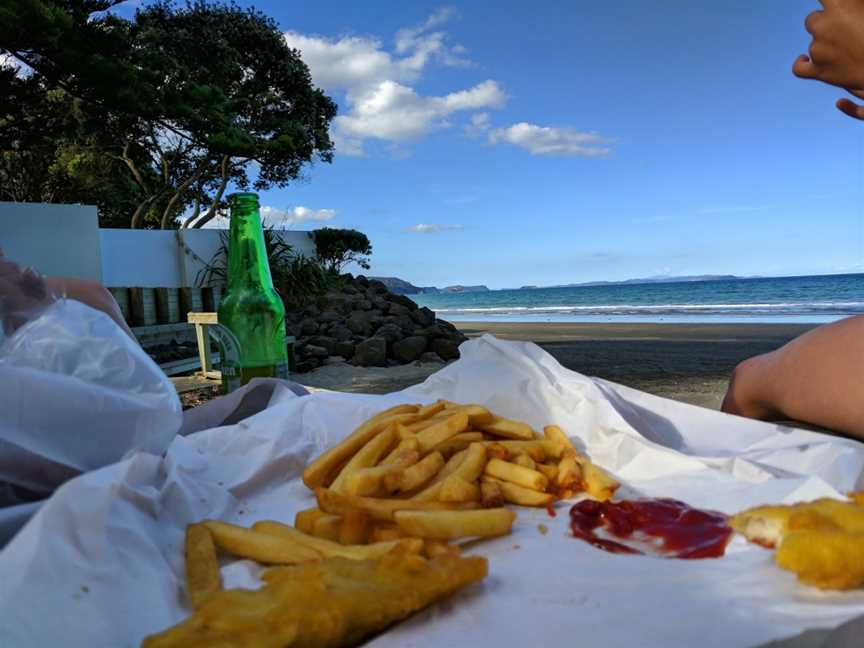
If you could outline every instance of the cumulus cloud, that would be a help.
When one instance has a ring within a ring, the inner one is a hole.
[[[339,131],[349,140],[356,142],[365,138],[376,138],[393,142],[402,142],[415,139],[433,130],[447,125],[446,118],[454,112],[485,107],[500,107],[506,99],[505,94],[495,81],[487,80],[469,89],[440,96],[421,96],[410,87],[394,81],[385,81],[361,95],[354,97],[351,114],[337,117],[335,121]]]
[[[490,129],[491,125],[490,120],[490,116],[488,112],[483,112],[472,115],[471,118],[470,123],[464,127],[464,131],[467,136],[473,138],[477,138],[481,136]]]
[[[518,146],[528,151],[533,155],[557,155],[589,157],[603,157],[611,152],[607,145],[613,140],[594,133],[580,131],[566,127],[544,127],[521,121],[508,127],[491,130],[488,135],[488,143],[495,144],[503,142]]]
[[[285,209],[268,206],[261,206],[260,211],[262,223],[266,227],[271,227],[275,229],[286,229],[293,226],[305,223],[324,222],[332,220],[336,215],[336,210],[330,209],[313,209],[303,206],[297,206]],[[220,215],[205,224],[203,228],[228,229],[231,220],[226,216]]]
[[[364,139],[378,139],[394,145],[417,139],[437,129],[449,127],[448,116],[461,111],[500,108],[506,101],[506,94],[496,81],[489,79],[468,88],[437,96],[429,96],[418,93],[411,84],[421,78],[425,69],[434,62],[447,66],[467,66],[471,64],[462,45],[451,43],[446,32],[436,29],[454,18],[457,12],[449,7],[435,11],[419,26],[401,29],[396,33],[394,50],[389,52],[378,38],[363,36],[346,36],[335,38],[289,32],[284,35],[287,44],[300,52],[316,84],[331,92],[344,92],[348,111],[334,119],[333,136],[337,151],[347,155],[362,155]]]
[[[407,232],[429,234],[439,233],[445,231],[455,231],[464,229],[464,226],[459,224],[423,224],[421,223],[405,229]]]

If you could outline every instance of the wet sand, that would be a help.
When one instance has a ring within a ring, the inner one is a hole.
[[[775,349],[815,326],[794,324],[592,324],[456,322],[457,326],[470,338],[489,333],[503,339],[535,342],[556,358],[563,366],[581,373],[606,379],[664,397],[715,409],[719,408],[731,372],[739,362],[749,357]]]

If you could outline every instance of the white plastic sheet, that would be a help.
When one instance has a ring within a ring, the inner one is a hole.
[[[300,398],[285,390],[262,412],[237,424],[175,438],[163,459],[144,453],[65,483],[0,555],[0,644],[14,646],[137,646],[143,637],[175,623],[189,613],[183,593],[182,539],[186,524],[210,517],[246,524],[267,518],[291,521],[296,511],[313,505],[313,498],[298,478],[307,459],[347,435],[361,420],[398,402],[430,402],[437,398],[484,404],[498,412],[539,426],[557,422],[591,457],[623,480],[622,496],[676,497],[696,506],[731,512],[756,504],[835,496],[863,485],[864,446],[853,441],[736,418],[658,398],[565,370],[537,346],[483,338],[462,345],[463,358],[412,389],[385,396],[321,393]],[[671,646],[751,646],[813,627],[832,627],[864,612],[864,592],[826,593],[805,587],[772,563],[772,553],[735,538],[722,559],[687,561],[607,554],[568,536],[566,505],[553,520],[542,510],[520,509],[513,535],[483,543],[471,550],[490,557],[489,579],[398,625],[373,641],[373,646],[521,646],[530,645]],[[227,586],[255,585],[256,565],[240,560],[222,568]],[[539,522],[550,529],[540,534]]]

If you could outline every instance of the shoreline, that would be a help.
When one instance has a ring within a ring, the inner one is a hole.
[[[719,323],[531,323],[472,321],[460,321],[453,323],[469,338],[488,333],[503,339],[534,342],[543,348],[565,367],[580,373],[605,379],[663,397],[719,410],[731,373],[739,362],[750,357],[773,350],[819,324]]]

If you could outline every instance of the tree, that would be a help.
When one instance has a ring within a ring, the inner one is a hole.
[[[370,268],[368,256],[372,254],[372,247],[366,235],[358,231],[351,229],[322,228],[312,232],[316,248],[316,252],[319,260],[327,270],[333,273],[340,273],[346,265],[353,262],[365,270]]]
[[[130,226],[174,227],[180,214],[187,214],[183,226],[201,227],[225,207],[224,195],[229,184],[240,189],[282,187],[301,177],[304,168],[315,160],[331,162],[333,146],[328,130],[337,108],[330,98],[311,84],[311,77],[298,52],[288,47],[275,21],[256,10],[197,1],[180,8],[164,0],[138,10],[132,22],[107,12],[117,2],[110,0],[0,0],[0,47],[33,71],[47,89],[62,91],[91,116],[87,141],[76,141],[80,152],[98,150],[126,174],[137,195],[137,203],[130,213]],[[0,142],[7,142],[3,121],[0,117]]]

